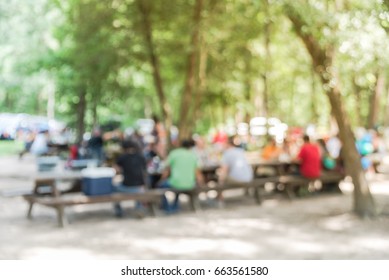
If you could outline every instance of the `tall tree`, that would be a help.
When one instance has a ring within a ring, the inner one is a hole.
[[[332,113],[336,120],[339,128],[339,133],[343,146],[343,154],[345,161],[346,167],[353,181],[354,187],[354,212],[361,216],[372,216],[376,214],[374,202],[370,192],[368,183],[363,170],[358,152],[355,145],[355,139],[350,121],[347,113],[344,108],[342,100],[340,88],[338,82],[338,78],[334,68],[334,45],[330,43],[321,43],[310,28],[303,15],[300,9],[296,9],[293,5],[285,5],[285,12],[292,23],[296,34],[300,37],[304,44],[312,59],[315,71],[319,77],[331,105]],[[314,15],[310,15],[312,20]]]
[[[193,22],[192,33],[190,43],[190,48],[187,61],[186,76],[185,82],[184,91],[181,98],[181,102],[178,128],[179,130],[180,139],[190,138],[192,131],[192,123],[190,117],[194,105],[193,100],[193,89],[194,91],[196,77],[195,72],[196,68],[199,49],[199,38],[200,30],[201,14],[203,7],[203,0],[196,0],[195,5],[193,11]]]
[[[385,87],[385,80],[384,75],[382,70],[376,74],[376,80],[374,88],[371,93],[370,98],[370,103],[367,128],[368,127],[370,129],[374,129],[378,123],[378,117],[380,100],[384,93]]]
[[[153,77],[155,87],[159,101],[161,105],[161,109],[164,123],[167,131],[167,142],[169,146],[170,142],[170,129],[172,125],[172,115],[171,108],[164,91],[163,85],[163,81],[161,76],[160,65],[159,59],[156,53],[153,37],[153,28],[150,16],[152,11],[152,4],[147,0],[138,0],[137,4],[142,17],[143,27],[143,32],[149,59],[152,67]]]

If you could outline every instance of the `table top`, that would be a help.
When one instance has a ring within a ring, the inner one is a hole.
[[[66,170],[60,171],[56,170],[54,171],[40,172],[36,174],[33,178],[35,180],[62,180],[60,181],[70,180],[81,179],[82,177],[81,171],[77,170]]]

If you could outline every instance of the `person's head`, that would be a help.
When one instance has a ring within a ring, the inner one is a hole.
[[[309,136],[305,134],[303,137],[304,144],[305,143],[309,143],[310,141],[310,137]]]
[[[41,134],[45,134],[45,135],[49,134],[49,131],[47,129],[43,129],[38,132]]]
[[[229,136],[227,140],[227,147],[233,147],[237,146],[235,144],[235,136]]]
[[[325,151],[326,152],[328,152],[325,140],[321,138],[317,140],[318,145],[322,148],[321,149]]]
[[[193,147],[194,141],[191,139],[185,139],[181,141],[181,147],[187,149],[189,149]]]
[[[159,123],[160,121],[158,116],[157,115],[153,115],[152,118],[155,124]]]
[[[321,138],[317,140],[317,142],[320,146],[325,147],[326,145],[325,140],[322,138]]]
[[[122,147],[124,151],[133,151],[137,150],[138,146],[137,145],[134,141],[127,139],[122,142]]]
[[[96,137],[101,136],[101,131],[100,127],[94,127],[92,133],[92,135]]]
[[[270,136],[267,140],[268,145],[275,146],[276,146],[276,142],[275,138],[271,137]]]
[[[201,149],[205,148],[205,142],[203,138],[199,136],[199,138],[198,136],[195,140],[195,144],[197,148]]]

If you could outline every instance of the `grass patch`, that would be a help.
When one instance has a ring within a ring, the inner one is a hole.
[[[23,150],[23,142],[19,141],[1,140],[0,141],[0,156],[16,155],[17,154]]]

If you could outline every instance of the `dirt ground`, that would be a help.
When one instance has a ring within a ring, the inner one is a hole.
[[[377,218],[362,220],[351,213],[352,205],[352,185],[348,182],[342,183],[343,195],[318,195],[289,201],[282,196],[270,197],[260,206],[256,205],[253,200],[238,193],[229,194],[225,209],[218,209],[203,201],[205,209],[197,213],[193,213],[188,210],[184,200],[181,214],[167,216],[160,212],[156,218],[150,217],[141,220],[131,217],[130,209],[122,219],[115,218],[110,204],[78,206],[66,209],[71,225],[63,229],[57,227],[55,211],[40,205],[35,206],[32,220],[26,219],[27,204],[20,196],[6,197],[8,194],[32,188],[32,177],[36,170],[33,157],[27,156],[21,162],[15,157],[0,158],[0,205],[0,259],[187,259],[333,259],[389,259],[389,175],[375,175],[370,178],[372,191],[380,214]],[[129,209],[131,205],[123,204]]]

